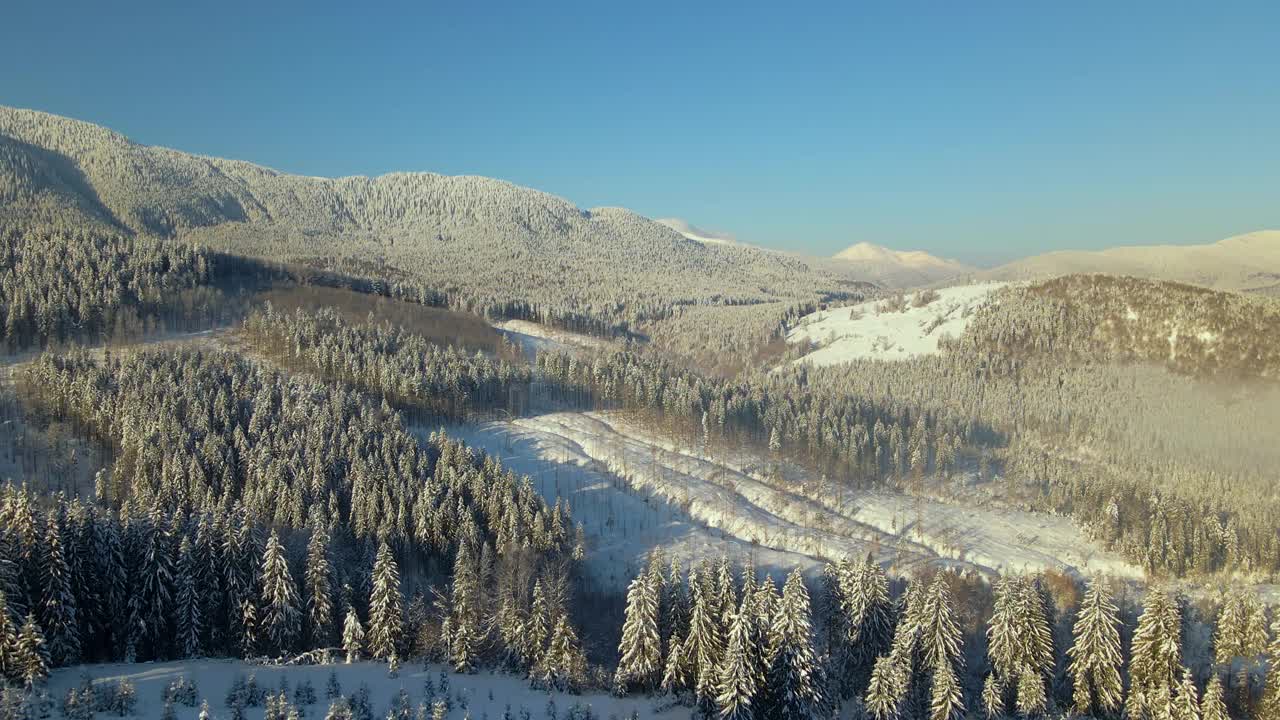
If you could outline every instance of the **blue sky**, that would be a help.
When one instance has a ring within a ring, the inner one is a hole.
[[[622,205],[653,217],[674,216],[766,246],[827,255],[859,240],[977,260],[1118,244],[1206,242],[1253,229],[1280,228],[1280,3],[1139,2],[633,3],[423,2],[381,5],[308,3],[40,2],[9,0],[0,27],[0,104],[35,108],[101,123],[145,143],[253,161],[292,172],[328,176],[414,170],[499,177],[567,197],[580,206]]]

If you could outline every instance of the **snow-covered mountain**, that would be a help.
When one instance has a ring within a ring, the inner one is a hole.
[[[954,260],[940,258],[923,251],[899,251],[866,242],[860,242],[836,254],[834,259],[855,267],[870,280],[889,287],[910,287],[930,284],[972,272],[976,269]]]
[[[1102,273],[1181,282],[1222,290],[1280,293],[1280,231],[1264,230],[1225,239],[1215,243],[1200,245],[1123,246],[1099,251],[1060,251],[1026,258],[978,274],[979,278],[995,280],[1039,279],[1077,273]]]

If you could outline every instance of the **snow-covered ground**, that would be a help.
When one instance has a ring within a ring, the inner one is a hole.
[[[812,571],[820,561],[872,553],[881,563],[900,573],[927,562],[1018,572],[1057,568],[1139,577],[1139,569],[1087,540],[1068,518],[912,497],[886,492],[854,491],[802,477],[778,478],[775,464],[746,452],[709,452],[695,441],[692,447],[644,430],[615,414],[565,412],[455,429],[450,433],[493,453],[518,472],[529,474],[546,498],[565,497],[573,502],[575,518],[584,522],[589,542],[589,562],[603,583],[626,583],[651,548],[662,547],[670,554],[695,560],[723,552],[744,561],[749,554],[757,566],[782,571],[796,564]]]
[[[491,324],[510,340],[520,346],[531,361],[539,351],[559,351],[586,350],[610,346],[610,340],[585,334],[572,332],[525,320],[505,320]]]
[[[390,677],[386,663],[370,663],[294,666],[253,665],[237,660],[196,660],[169,662],[80,666],[60,669],[53,673],[45,686],[54,701],[53,717],[63,717],[60,707],[68,689],[79,686],[86,676],[98,683],[113,683],[127,677],[136,687],[137,705],[132,718],[160,718],[163,706],[162,693],[171,682],[183,675],[197,686],[198,697],[207,699],[212,717],[223,720],[232,716],[225,697],[236,677],[253,675],[258,686],[277,693],[283,679],[287,684],[291,701],[298,685],[310,680],[318,702],[300,708],[308,718],[323,718],[331,702],[325,695],[330,673],[336,674],[342,694],[351,699],[363,684],[367,684],[374,718],[383,718],[402,688],[408,693],[413,708],[425,701],[430,708],[429,690],[441,700],[441,665],[402,664],[397,677]],[[574,695],[534,690],[518,675],[486,672],[464,675],[446,672],[451,709],[447,717],[456,720],[463,718],[501,720],[509,705],[512,717],[519,717],[523,708],[534,718],[545,718],[549,700],[555,702],[560,718],[574,704],[589,708],[601,720],[626,720],[634,711],[642,718],[686,718],[690,709],[661,707],[661,698],[618,698],[601,693]],[[199,714],[199,700],[194,708],[175,705],[177,718],[194,720]],[[248,720],[260,720],[265,715],[262,706],[244,708]]]
[[[994,292],[1008,283],[985,283],[946,288],[937,291],[938,298],[921,307],[915,307],[913,301],[918,294],[907,294],[905,310],[891,312],[882,310],[888,301],[880,300],[815,312],[803,317],[787,335],[788,343],[812,342],[820,347],[797,361],[823,366],[859,359],[905,359],[921,355],[938,353],[938,339],[945,335],[957,337],[963,332],[974,312]]]

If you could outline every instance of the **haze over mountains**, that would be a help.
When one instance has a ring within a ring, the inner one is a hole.
[[[974,267],[952,260],[940,258],[923,251],[898,251],[866,242],[860,242],[838,253],[834,257],[861,273],[865,273],[869,279],[878,284],[895,287],[907,287],[930,284],[974,271]]]

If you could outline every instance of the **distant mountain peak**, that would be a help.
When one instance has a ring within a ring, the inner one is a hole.
[[[857,265],[867,273],[870,279],[885,285],[904,287],[928,284],[971,272],[974,268],[956,261],[937,257],[924,251],[899,251],[869,242],[859,242],[837,253],[834,259]]]

